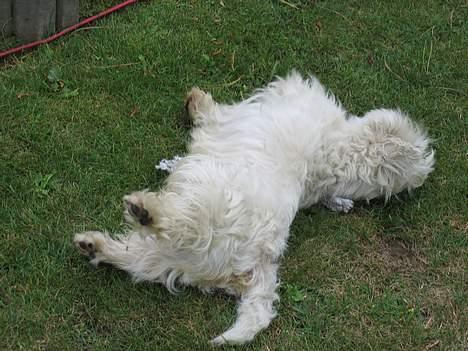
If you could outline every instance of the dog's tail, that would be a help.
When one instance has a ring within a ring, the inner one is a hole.
[[[377,109],[369,112],[361,118],[354,118],[355,123],[359,124],[358,132],[352,139],[352,149],[359,154],[363,167],[358,171],[360,178],[365,180],[368,184],[376,186],[378,190],[372,197],[384,195],[388,199],[391,195],[407,189],[409,191],[422,185],[426,178],[434,170],[434,152],[430,145],[430,140],[424,130],[399,110]]]

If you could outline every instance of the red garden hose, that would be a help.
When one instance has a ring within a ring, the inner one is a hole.
[[[30,49],[43,44],[49,43],[75,30],[96,20],[106,16],[112,13],[129,5],[136,3],[139,0],[126,0],[126,1],[105,10],[80,22],[65,29],[49,37],[33,42],[3,51],[0,52],[0,59],[4,58],[10,55],[21,52],[24,50]]]

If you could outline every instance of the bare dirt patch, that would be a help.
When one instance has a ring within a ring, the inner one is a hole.
[[[425,272],[428,264],[428,263],[422,254],[412,245],[407,241],[397,238],[388,238],[376,237],[371,241],[374,245],[365,247],[364,252],[364,256],[369,259],[369,261],[378,266],[381,271],[391,273],[395,272],[402,273]]]

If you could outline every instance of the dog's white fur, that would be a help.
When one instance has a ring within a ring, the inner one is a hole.
[[[194,88],[189,95],[186,106],[194,124],[188,156],[182,159],[159,192],[137,192],[125,197],[125,216],[133,227],[128,233],[112,238],[108,233],[90,232],[75,235],[75,244],[82,253],[91,257],[94,264],[105,262],[127,271],[138,281],[148,280],[162,283],[172,292],[177,286],[192,285],[205,291],[220,288],[240,298],[237,320],[231,328],[213,340],[213,344],[242,343],[252,340],[259,331],[267,327],[276,314],[274,303],[278,298],[276,291],[278,262],[286,247],[290,226],[298,210],[321,202],[333,210],[347,212],[353,207],[353,200],[368,200],[378,197],[388,198],[394,193],[419,187],[433,169],[434,159],[426,134],[400,111],[384,109],[373,110],[362,117],[350,116],[314,77],[304,80],[298,73],[294,72],[284,79],[277,79],[245,101],[232,105],[216,104],[210,95]]]

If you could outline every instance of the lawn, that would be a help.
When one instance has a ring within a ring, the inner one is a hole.
[[[158,160],[184,153],[188,132],[183,113],[184,94],[193,84],[212,92],[217,100],[227,102],[247,97],[254,89],[294,68],[304,73],[314,73],[336,94],[351,113],[358,114],[379,106],[399,107],[428,128],[437,155],[436,169],[421,189],[384,202],[359,203],[350,214],[334,214],[318,206],[299,213],[291,229],[290,245],[282,261],[279,317],[249,345],[238,348],[248,350],[458,350],[468,349],[468,215],[467,211],[468,177],[466,119],[468,76],[467,66],[468,8],[465,1],[229,1],[144,1],[50,45],[0,63],[0,349],[14,350],[207,350],[208,340],[225,330],[235,319],[236,301],[221,294],[209,296],[188,288],[175,297],[157,284],[134,284],[125,273],[106,266],[93,268],[70,244],[74,233],[87,229],[123,231],[121,196],[133,190],[160,187],[166,175],[153,169]]]

